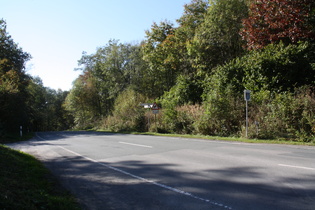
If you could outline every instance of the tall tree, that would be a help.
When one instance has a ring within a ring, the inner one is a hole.
[[[247,17],[248,9],[245,0],[211,0],[210,5],[206,14],[204,22],[198,27],[193,41],[190,46],[190,53],[195,56],[194,64],[197,69],[204,71],[208,71],[217,65],[222,64],[238,56],[242,55],[243,52],[242,47],[242,40],[239,34],[240,30],[242,27],[242,19]]]
[[[246,40],[248,49],[259,49],[271,43],[277,43],[282,40],[285,44],[296,43],[299,41],[303,41],[308,40],[315,41],[315,2],[312,0],[256,0],[251,3],[250,8],[250,14],[248,18],[243,20],[244,29],[242,30],[241,34],[244,40]]]
[[[175,35],[170,41],[174,40],[172,45],[169,45],[169,47],[173,48],[173,60],[178,62],[177,66],[178,66],[180,73],[189,76],[187,77],[191,77],[196,73],[196,68],[192,65],[194,64],[193,60],[194,58],[189,52],[189,45],[193,40],[196,33],[197,28],[203,23],[205,19],[205,15],[209,6],[208,1],[202,0],[194,0],[190,3],[185,5],[183,14],[177,21],[179,25],[175,31]]]
[[[82,57],[79,61],[79,65],[81,66],[82,74],[75,82],[74,85],[67,98],[67,109],[73,112],[78,126],[87,126],[93,122],[109,115],[113,108],[116,97],[128,87],[131,87],[138,91],[144,90],[146,93],[148,90],[146,80],[146,65],[142,58],[142,53],[138,45],[124,44],[119,43],[118,40],[110,40],[106,46],[97,49],[96,53],[89,55],[83,53]]]
[[[29,60],[31,56],[27,53],[22,50],[14,41],[11,37],[6,30],[6,23],[4,20],[0,20],[0,129],[13,130],[17,130],[20,125],[27,125],[29,121],[27,110],[26,101],[28,94],[26,88],[30,78],[24,71],[25,63]]]
[[[142,45],[143,55],[143,59],[148,63],[148,67],[147,73],[150,79],[148,83],[150,89],[153,90],[151,97],[157,97],[161,96],[164,92],[168,90],[174,85],[177,73],[176,71],[177,69],[170,60],[173,58],[169,55],[173,49],[167,46],[174,35],[174,29],[173,24],[167,21],[164,21],[159,24],[155,23],[151,26],[151,30],[146,31],[146,39]]]

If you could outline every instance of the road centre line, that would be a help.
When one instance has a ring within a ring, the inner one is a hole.
[[[291,165],[281,164],[277,164],[280,166],[294,168],[296,168],[308,170],[315,170],[315,168],[306,167],[298,166]]]
[[[152,146],[137,144],[136,144],[125,142],[120,142],[118,143],[125,144],[135,146],[143,147],[150,148],[154,148]]]
[[[152,184],[161,188],[162,188],[187,196],[210,204],[216,206],[221,207],[225,209],[232,209],[232,207],[207,199],[194,195],[191,193],[174,188],[167,185],[162,184],[133,174],[123,170],[109,165],[104,163],[98,162],[98,161],[88,157],[86,157],[80,154],[65,148],[61,146],[57,146],[60,148],[73,154],[81,157],[85,159],[103,166],[107,168],[134,178],[142,181],[148,183]]]

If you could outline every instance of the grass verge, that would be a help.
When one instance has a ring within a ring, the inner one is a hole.
[[[70,209],[80,209],[73,196],[62,188],[57,181],[43,165],[43,164],[31,156],[11,149],[3,145],[0,145],[0,209],[54,209]]]
[[[249,143],[253,143],[274,144],[281,144],[294,145],[315,146],[315,138],[312,142],[295,141],[287,139],[253,139],[234,137],[225,137],[211,136],[199,135],[179,134],[167,134],[152,132],[125,132],[116,132],[105,130],[95,130],[101,132],[122,133],[128,134],[145,135],[162,136],[175,137],[184,138],[201,139],[212,140],[231,141]]]
[[[21,141],[25,141],[30,139],[34,137],[34,133],[32,132],[28,133],[24,133],[21,138],[20,133],[7,133],[2,136],[0,136],[0,144],[12,143],[14,142]]]

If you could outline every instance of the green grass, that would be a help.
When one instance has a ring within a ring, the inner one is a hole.
[[[28,133],[24,133],[21,137],[19,133],[7,133],[2,136],[0,134],[0,142],[1,144],[17,142],[18,141],[23,141],[31,139],[33,136],[34,138],[34,133],[32,132]]]
[[[215,136],[195,135],[191,135],[169,134],[165,134],[153,133],[149,133],[152,135],[168,136],[186,138],[205,139],[212,140],[231,141],[249,143],[256,143],[275,144],[279,144],[298,145],[302,145],[315,146],[315,141],[311,142],[309,142],[295,141],[287,139],[253,139],[234,137],[221,137]]]
[[[31,156],[11,149],[0,144],[0,209],[42,209],[70,209],[80,209],[73,196],[63,189],[57,181],[43,165],[43,164]]]
[[[315,146],[315,138],[314,140],[310,142],[296,141],[288,139],[253,139],[234,137],[227,137],[211,136],[199,135],[179,134],[165,134],[153,132],[115,132],[103,130],[98,130],[96,131],[102,132],[123,133],[128,134],[147,135],[162,136],[175,137],[184,138],[201,139],[212,140],[231,141],[249,143],[254,143],[275,144],[279,144],[296,145]]]

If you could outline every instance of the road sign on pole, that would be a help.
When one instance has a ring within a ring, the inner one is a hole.
[[[244,90],[244,97],[245,101],[250,101],[250,95],[251,91],[249,90]]]
[[[157,125],[156,114],[160,113],[159,112],[159,108],[157,104],[155,103],[157,102],[154,102],[151,109],[152,109],[152,112],[155,116],[155,127],[157,132]]]
[[[155,103],[157,102],[154,102],[151,109],[152,109],[152,113],[154,114],[158,114],[159,112],[159,108],[157,104]]]
[[[158,114],[159,112],[159,110],[152,110],[153,115],[154,114]]]
[[[152,110],[159,110],[159,108],[157,104],[156,103],[155,101],[152,106]]]

